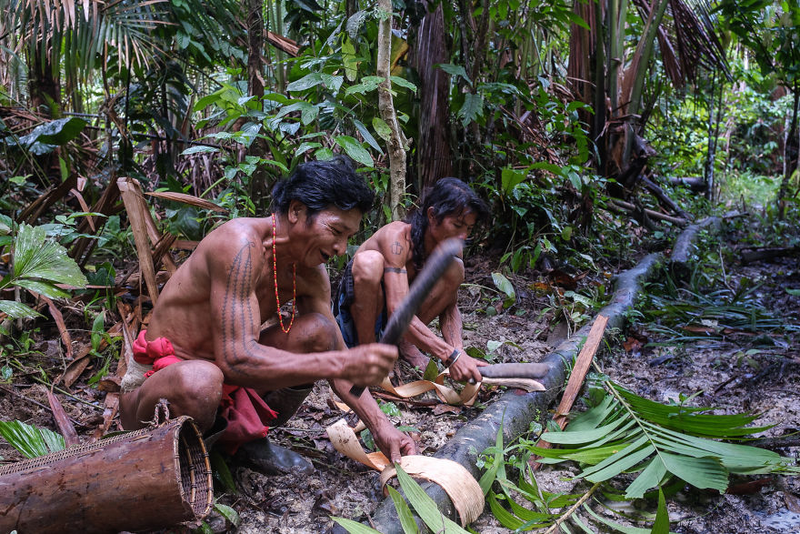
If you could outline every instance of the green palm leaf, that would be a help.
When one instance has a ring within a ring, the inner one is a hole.
[[[47,240],[44,228],[21,224],[16,238],[14,252],[14,277],[20,279],[43,281],[49,283],[51,288],[53,283],[60,283],[80,287],[86,286],[87,282],[75,261],[68,257],[66,249],[54,241]],[[35,286],[40,290],[45,287],[33,285],[32,290]]]
[[[740,439],[769,427],[747,427],[758,417],[752,414],[712,415],[709,408],[660,404],[640,397],[610,381],[605,383],[606,395],[598,405],[577,417],[567,431],[547,431],[540,437],[547,442],[574,446],[566,450],[531,448],[532,452],[546,458],[544,462],[551,463],[567,460],[577,461],[587,466],[579,476],[595,483],[608,480],[626,472],[641,472],[627,489],[626,498],[640,498],[651,488],[659,487],[673,475],[698,488],[727,489],[729,473],[750,474],[776,472],[799,472],[798,468],[790,465],[791,460],[783,458],[774,452],[739,444],[722,442],[717,439]]]
[[[58,451],[62,450],[66,447],[64,439],[61,435],[46,429],[41,429],[31,425],[18,421],[0,421],[0,435],[11,445],[27,458],[34,458]]]

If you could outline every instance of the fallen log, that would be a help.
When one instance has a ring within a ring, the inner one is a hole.
[[[675,242],[668,264],[670,270],[675,278],[679,280],[683,280],[687,279],[691,271],[691,267],[692,253],[696,248],[693,244],[699,232],[703,229],[710,226],[713,232],[719,231],[721,224],[721,220],[716,217],[708,217],[687,227],[678,237]]]
[[[743,249],[741,252],[741,259],[743,263],[751,263],[756,261],[769,260],[781,257],[786,257],[800,255],[800,247],[797,246],[793,247],[767,247],[761,248]]]
[[[62,532],[109,533],[158,529],[202,518],[210,511],[213,500],[213,483],[209,460],[200,432],[190,418],[184,416],[159,425],[111,437],[91,444],[79,445],[44,456],[0,467],[0,532],[58,533]]]
[[[482,472],[477,466],[477,456],[485,449],[495,445],[498,431],[502,428],[504,443],[510,443],[529,430],[531,422],[536,421],[543,423],[549,406],[564,385],[566,373],[566,362],[573,360],[580,345],[588,336],[594,321],[583,327],[570,339],[560,344],[556,350],[545,357],[540,363],[550,366],[550,371],[540,379],[546,391],[526,392],[516,389],[508,390],[497,400],[488,406],[479,417],[463,426],[434,456],[455,461],[461,464],[478,480]],[[627,311],[632,307],[641,282],[652,274],[661,258],[660,254],[649,254],[636,267],[623,273],[617,278],[612,302],[601,310],[600,314],[608,317],[608,328],[621,328],[625,325]],[[381,503],[372,519],[373,527],[385,534],[402,534],[403,530],[392,499],[386,499]],[[435,483],[425,482],[420,485],[437,505],[441,513],[452,519],[456,517],[455,509],[446,492]],[[346,531],[337,525],[331,531],[338,534]]]
[[[689,188],[693,191],[698,192],[705,192],[708,188],[708,184],[703,177],[674,177],[669,179],[672,185],[684,186]]]
[[[643,209],[644,213],[651,218],[666,221],[681,226],[687,224],[689,220],[675,217],[648,209]],[[611,199],[611,204],[608,206],[619,210],[631,213],[637,211],[637,207],[628,202],[618,199]]]
[[[661,204],[663,206],[675,213],[681,219],[689,220],[689,215],[673,200],[665,193],[661,187],[649,178],[645,176],[642,176],[641,181],[645,187]]]

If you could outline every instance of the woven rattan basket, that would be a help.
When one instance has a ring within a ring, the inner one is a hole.
[[[117,435],[94,443],[74,446],[59,452],[0,467],[0,532],[79,532],[92,533],[148,530],[200,519],[207,515],[213,503],[213,483],[208,454],[199,431],[190,418],[180,417],[157,426]]]

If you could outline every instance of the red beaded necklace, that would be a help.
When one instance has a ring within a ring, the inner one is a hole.
[[[283,332],[288,334],[295,318],[296,306],[296,263],[292,263],[293,275],[293,288],[292,311],[290,322],[287,328],[284,325],[280,311],[281,307],[278,290],[277,271],[276,248],[276,219],[275,214],[272,215],[273,229],[273,240],[272,244],[273,258],[273,267],[275,294],[277,307],[277,311],[281,328]]]

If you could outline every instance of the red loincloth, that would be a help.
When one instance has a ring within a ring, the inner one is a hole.
[[[234,454],[240,445],[266,436],[269,427],[265,424],[278,416],[253,389],[224,383],[219,413],[228,423],[227,427],[219,442],[224,445],[229,454]],[[145,378],[170,365],[184,360],[175,355],[172,343],[166,338],[162,337],[148,342],[145,337],[146,331],[142,330],[133,345],[133,356],[135,361],[144,365],[153,365],[153,369],[145,373]]]

